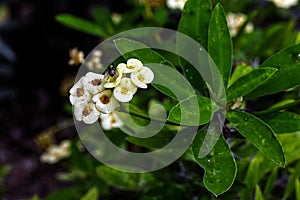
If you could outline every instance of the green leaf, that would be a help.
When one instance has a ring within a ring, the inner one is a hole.
[[[92,188],[88,190],[88,191],[84,196],[79,199],[81,200],[98,200],[99,194],[99,192],[97,188],[96,187],[92,187]]]
[[[274,113],[271,113],[259,116],[259,118],[260,118],[265,122],[273,129],[275,133],[291,133],[295,132],[300,131],[300,115],[295,113],[289,112],[278,112]]]
[[[296,187],[295,191],[296,189],[295,194],[296,194],[295,197],[296,195],[296,200],[300,200],[300,182],[298,178],[295,182],[295,189]]]
[[[261,191],[259,186],[257,184],[255,194],[255,200],[264,200],[264,198]]]
[[[300,80],[299,76],[300,72],[300,44],[297,44],[283,50],[275,54],[261,64],[260,68],[271,67],[278,69],[277,73],[273,76],[264,84],[260,86],[246,96],[247,99],[251,99],[279,92],[293,87],[300,84]]]
[[[207,128],[204,128],[198,132],[194,139],[192,146],[194,157],[196,161],[205,171],[204,180],[204,184],[206,188],[217,196],[227,191],[232,185],[234,181],[236,174],[236,163],[231,152],[230,148],[224,138],[220,136],[217,142],[209,154],[202,158],[198,157],[200,150],[204,140],[207,133]]]
[[[277,178],[278,172],[277,168],[276,170],[275,168],[268,177],[268,179],[264,189],[264,195],[265,199],[270,199],[270,195],[272,191],[274,184]]]
[[[106,7],[96,6],[93,10],[93,17],[98,26],[103,28],[105,32],[105,34],[110,35],[112,35],[115,31],[112,22],[111,18],[111,14]]]
[[[241,97],[242,97],[249,93],[259,86],[266,82],[277,70],[278,69],[272,68],[262,68],[260,69],[255,69],[243,76],[238,79],[228,88],[227,93],[227,101],[230,102],[235,99]]]
[[[226,17],[223,8],[219,2],[215,7],[212,13],[212,16],[209,25],[208,36],[208,52],[210,56],[211,56],[218,68],[221,75],[222,75],[224,86],[227,87],[228,80],[231,72],[232,64],[232,42],[230,34],[227,25]]]
[[[82,188],[78,186],[70,186],[72,187],[63,188],[55,191],[45,198],[45,200],[50,200],[67,199],[79,199],[80,197],[80,193],[82,192]]]
[[[248,66],[244,64],[239,64],[241,65],[236,66],[232,74],[228,83],[228,86],[232,85],[236,80],[243,76],[244,76],[253,70],[254,70],[254,68],[250,66]]]
[[[216,105],[212,104],[211,100],[209,98],[198,96],[193,96],[180,102],[172,108],[169,114],[168,119],[169,121],[183,125],[196,126],[205,124],[210,121],[213,115],[213,114],[217,109]],[[197,122],[193,119],[199,119],[199,122]],[[192,103],[195,101],[199,102],[197,103],[199,104]],[[199,110],[199,113],[194,111]],[[182,116],[184,113],[184,119]]]
[[[271,171],[279,168],[280,167],[273,162],[270,162],[268,158],[264,157],[262,153],[258,153],[251,161],[249,165],[248,169],[243,182],[243,183],[248,187],[242,190],[241,191],[241,198],[242,200],[246,200],[251,199],[256,184],[265,177],[267,173]],[[283,147],[286,159],[286,165],[290,165],[289,164],[294,162],[299,159],[300,159],[299,148],[300,150],[300,143],[298,142],[300,138],[300,134],[298,133],[295,133],[291,134],[285,134],[277,135],[278,139],[279,140]]]
[[[239,132],[242,135],[264,154],[264,155],[272,160],[281,166],[285,166],[285,158],[281,144],[279,142],[275,136],[273,130],[265,123],[258,118],[248,113],[234,110],[230,110],[226,112],[227,118],[230,122],[232,126],[236,128]]]
[[[178,25],[178,31],[190,37],[200,44],[207,51],[208,33],[208,28],[211,15],[212,8],[211,4],[209,0],[190,0],[187,1],[183,10],[181,18]],[[206,84],[205,82],[197,70],[188,62],[180,58],[180,62],[185,76],[193,86],[195,88],[199,90],[204,93],[206,92]],[[179,34],[177,40],[178,52],[187,51],[188,48],[192,53],[195,49],[190,49],[190,45],[186,43],[186,39]],[[205,66],[206,65],[205,61],[208,60],[206,53],[205,54],[206,57],[202,58],[200,57],[198,62]],[[195,51],[200,51],[196,48]],[[193,60],[197,59],[193,57]]]
[[[107,34],[96,24],[87,20],[68,14],[60,14],[55,17],[56,21],[57,21],[68,27],[73,28],[80,31],[85,32],[85,33],[100,37],[107,37]]]
[[[292,194],[294,192],[295,188],[295,182],[300,176],[300,162],[299,162],[295,165],[294,170],[294,172],[290,175],[287,185],[286,184],[283,200],[284,200],[288,199]]]
[[[96,168],[96,169],[98,176],[109,184],[115,187],[120,189],[131,190],[135,190],[139,188],[139,184],[138,186],[139,180],[139,174],[129,173],[124,172],[113,169],[103,165],[100,166]]]
[[[158,149],[163,147],[169,143],[174,137],[176,133],[177,132],[167,131],[165,130],[158,133],[152,137],[146,138],[139,138],[131,136],[126,137],[125,139],[131,143],[136,145],[148,148],[156,148]]]
[[[189,36],[195,40],[203,47],[207,50],[208,33],[208,29],[209,23],[211,16],[211,12],[212,8],[211,4],[209,0],[190,0],[186,2],[184,9],[183,9],[181,18],[179,22],[178,29],[178,31],[183,33]]]

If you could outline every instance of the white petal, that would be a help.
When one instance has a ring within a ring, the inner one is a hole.
[[[138,77],[139,75],[139,73],[132,73],[131,76],[131,80],[137,87],[146,89],[147,87],[147,85],[141,81],[140,81]]]
[[[132,91],[128,90],[126,92],[122,91],[125,90],[121,87],[119,86],[115,88],[113,92],[114,96],[118,101],[123,102],[129,102],[133,97],[134,93]]]
[[[120,83],[120,87],[124,88],[131,91],[133,94],[136,93],[137,89],[136,85],[132,82],[130,78],[126,77],[125,77],[121,79]]]
[[[147,67],[143,67],[139,72],[144,76],[144,81],[142,82],[146,83],[147,83],[147,84],[152,82],[154,78],[154,74],[151,69]]]
[[[104,90],[104,91],[98,94],[93,97],[93,100],[96,104],[97,111],[98,110],[103,113],[109,113],[116,109],[119,105],[119,104],[116,100],[112,95],[112,94],[111,90]]]
[[[104,89],[103,82],[102,84],[104,77],[104,75],[91,72],[90,72],[86,74],[87,82],[87,89],[93,94],[95,94],[103,91]]]
[[[122,121],[119,118],[115,112],[112,112],[108,114],[101,114],[100,119],[101,117],[101,125],[103,129],[107,130],[111,130],[113,128],[117,128],[123,125]]]
[[[79,102],[75,104],[74,107],[74,115],[76,120],[81,121],[82,121],[83,114],[82,113],[83,110],[86,105],[86,103],[84,102]]]
[[[120,74],[121,71],[121,73],[126,69],[127,65],[124,63],[120,63],[119,65],[118,63],[117,70]]]
[[[124,68],[124,73],[129,73],[134,72],[139,70],[143,67],[143,63],[139,60],[134,58],[132,58],[127,61],[127,65],[125,69]]]

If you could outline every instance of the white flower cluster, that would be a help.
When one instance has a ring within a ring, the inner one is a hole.
[[[137,90],[137,88],[147,88],[147,84],[151,83],[154,79],[154,75],[150,68],[143,66],[143,63],[139,60],[134,58],[130,58],[125,65],[125,63],[120,63],[117,67],[109,66],[107,70],[103,74],[99,74],[91,72],[88,73],[77,82],[70,90],[70,101],[74,107],[74,113],[75,117],[78,121],[82,121],[88,124],[95,123],[100,117],[102,128],[108,130],[117,127],[119,127],[123,124],[114,111],[119,106],[119,102],[130,102]]]
[[[293,6],[296,6],[298,4],[298,0],[268,0],[271,1],[278,7],[282,8],[287,9]]]
[[[41,156],[40,159],[41,162],[51,164],[57,163],[61,159],[69,157],[70,153],[71,153],[70,148],[71,145],[69,140],[64,140],[58,145],[52,145],[49,147],[47,149]]]

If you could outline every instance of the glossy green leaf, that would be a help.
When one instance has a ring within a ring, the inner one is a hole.
[[[259,118],[263,120],[265,122],[273,129],[275,133],[291,133],[295,132],[300,131],[300,115],[295,113],[289,112],[278,112],[274,113],[271,113],[259,116]]]
[[[230,110],[225,113],[227,118],[230,122],[232,126],[238,130],[241,135],[242,135],[257,148],[266,156],[281,166],[285,166],[285,158],[282,147],[278,140],[274,134],[273,130],[264,122],[258,118],[248,113],[234,110]]]
[[[208,28],[211,15],[212,8],[211,4],[209,0],[191,0],[186,2],[185,6],[182,12],[182,15],[178,25],[178,31],[190,37],[200,44],[203,49],[207,50],[208,32]],[[206,92],[206,84],[205,82],[197,70],[189,63],[182,59],[180,59],[181,66],[182,66],[185,77],[187,78],[194,88],[199,90],[204,93]],[[185,42],[185,38],[182,38],[179,33],[177,40],[178,52],[187,51],[193,52],[195,51],[199,51],[199,48],[195,49],[191,49],[190,45]],[[205,62],[208,60],[206,53],[202,57],[196,58],[198,54],[194,56],[196,57],[191,56],[193,60],[199,59],[198,63],[205,66],[209,64]]]
[[[266,83],[260,86],[246,96],[247,99],[251,99],[270,94],[276,93],[293,87],[300,84],[300,80],[299,76],[300,72],[300,44],[297,44],[283,50],[275,54],[268,59],[262,63],[261,68],[270,67],[277,68],[278,70]]]
[[[285,190],[283,200],[285,200],[289,198],[291,196],[295,189],[295,182],[300,176],[300,162],[299,162],[295,165],[293,173],[290,174],[288,182],[286,186],[285,185]]]
[[[226,17],[223,8],[219,2],[215,7],[212,13],[212,16],[209,25],[208,36],[208,52],[210,56],[211,56],[218,68],[221,75],[222,75],[224,86],[227,87],[228,80],[231,72],[232,64],[232,42],[230,34],[227,25]]]
[[[216,111],[217,107],[216,105],[212,104],[210,99],[205,97],[195,96],[193,96],[188,99],[181,101],[171,109],[170,114],[169,112],[168,120],[172,122],[184,125],[196,126],[205,124],[210,121],[212,117],[214,112]],[[199,122],[197,122],[193,119],[199,119]],[[192,103],[195,101],[199,102],[197,103],[199,104]],[[185,116],[183,119],[182,116],[183,112]],[[199,113],[194,111],[199,110]]]
[[[211,16],[211,12],[212,8],[211,4],[209,0],[189,0],[191,1],[186,2],[184,9],[183,9],[181,18],[179,22],[178,29],[178,31],[183,33],[189,36],[195,40],[203,47],[207,50],[208,33],[208,29],[209,23]]]
[[[228,83],[228,86],[232,85],[236,80],[252,71],[253,69],[254,71],[254,68],[250,66],[248,66],[245,64],[239,64],[241,65],[237,65],[234,70],[232,74]]]
[[[80,200],[98,200],[99,192],[97,188],[96,187],[92,187],[92,188],[88,190],[86,194],[82,197],[81,196]]]
[[[207,133],[207,127],[198,132],[194,139],[192,146],[192,150],[196,161],[205,171],[204,180],[204,184],[206,188],[217,196],[227,191],[232,185],[235,179],[236,173],[236,163],[234,159],[229,146],[223,136],[220,136],[217,142],[209,154],[202,158],[199,158],[199,153],[204,140]]]
[[[88,34],[94,35],[100,37],[107,37],[107,34],[96,24],[87,20],[68,14],[60,14],[56,16],[56,20],[61,23],[68,27],[73,28],[80,31],[84,32]]]
[[[259,69],[255,69],[243,76],[238,79],[228,88],[226,97],[228,102],[230,102],[237,98],[242,97],[249,93],[259,86],[266,82],[277,70],[278,69],[272,68],[263,68]]]
[[[257,184],[255,194],[255,200],[264,200],[264,198],[259,186]]]

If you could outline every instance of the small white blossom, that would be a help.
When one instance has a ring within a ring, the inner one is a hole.
[[[129,73],[134,72],[139,70],[143,67],[143,63],[139,60],[134,58],[132,58],[128,60],[126,66],[123,70],[123,73]]]
[[[120,85],[115,88],[113,92],[114,96],[118,101],[123,102],[128,102],[132,99],[134,94],[136,93],[137,89],[136,85],[133,84],[130,78],[125,77],[121,79]]]
[[[87,84],[87,88],[90,93],[94,94],[102,92],[105,89],[103,85],[104,77],[104,75],[91,72],[90,72],[86,74]]]
[[[92,100],[96,103],[96,107],[100,112],[105,113],[109,113],[115,110],[119,105],[119,104],[114,97],[111,90],[104,90],[104,91],[100,93],[93,96]]]
[[[87,79],[86,77],[82,77],[70,90],[70,101],[72,105],[73,105],[78,102],[86,101],[90,101],[91,97],[91,96],[86,87],[87,83]]]
[[[118,13],[112,13],[111,17],[112,21],[115,25],[119,25],[122,20],[122,15]]]
[[[227,14],[227,22],[230,34],[232,37],[236,36],[241,28],[247,20],[247,16],[245,14],[239,13],[231,13],[231,12]],[[247,33],[251,33],[253,31],[254,27],[252,23],[248,23],[245,28],[245,32]]]
[[[187,0],[167,0],[167,7],[171,9],[178,9],[183,10],[185,4]]]
[[[268,0],[271,1],[278,7],[287,9],[293,6],[296,6],[298,4],[298,0]]]
[[[115,112],[110,112],[112,113],[105,114],[101,113],[100,117],[101,121],[101,125],[104,130],[111,130],[113,128],[118,128],[122,126],[123,124],[122,122]]]
[[[104,85],[105,88],[113,88],[120,84],[121,79],[123,75],[124,67],[125,66],[121,64],[123,63],[119,64],[116,68],[111,67],[111,69],[109,68],[108,70],[112,70],[110,71],[115,73],[113,74],[109,74],[109,72],[106,72],[105,76]]]
[[[83,52],[78,50],[77,48],[72,48],[74,49],[71,49],[69,53],[70,57],[70,59],[68,63],[70,65],[77,65],[81,64],[84,60],[84,54]]]
[[[143,67],[141,70],[131,73],[131,80],[137,87],[144,88],[144,89],[147,88],[147,84],[151,83],[152,82],[154,78],[154,74],[151,69],[147,67]]]
[[[91,55],[91,56],[87,62],[86,63],[87,68],[92,71],[97,71],[103,69],[103,64],[101,62],[102,52],[99,50],[94,50]]]
[[[74,113],[76,120],[80,121],[84,121],[87,124],[92,124],[96,122],[98,120],[100,113],[96,108],[94,103],[90,102],[79,102],[75,104],[74,109]]]
[[[71,145],[69,140],[64,140],[58,145],[52,145],[49,147],[47,149],[41,156],[40,159],[41,162],[51,164],[57,163],[60,160],[69,156],[71,151],[70,152],[70,147]]]

